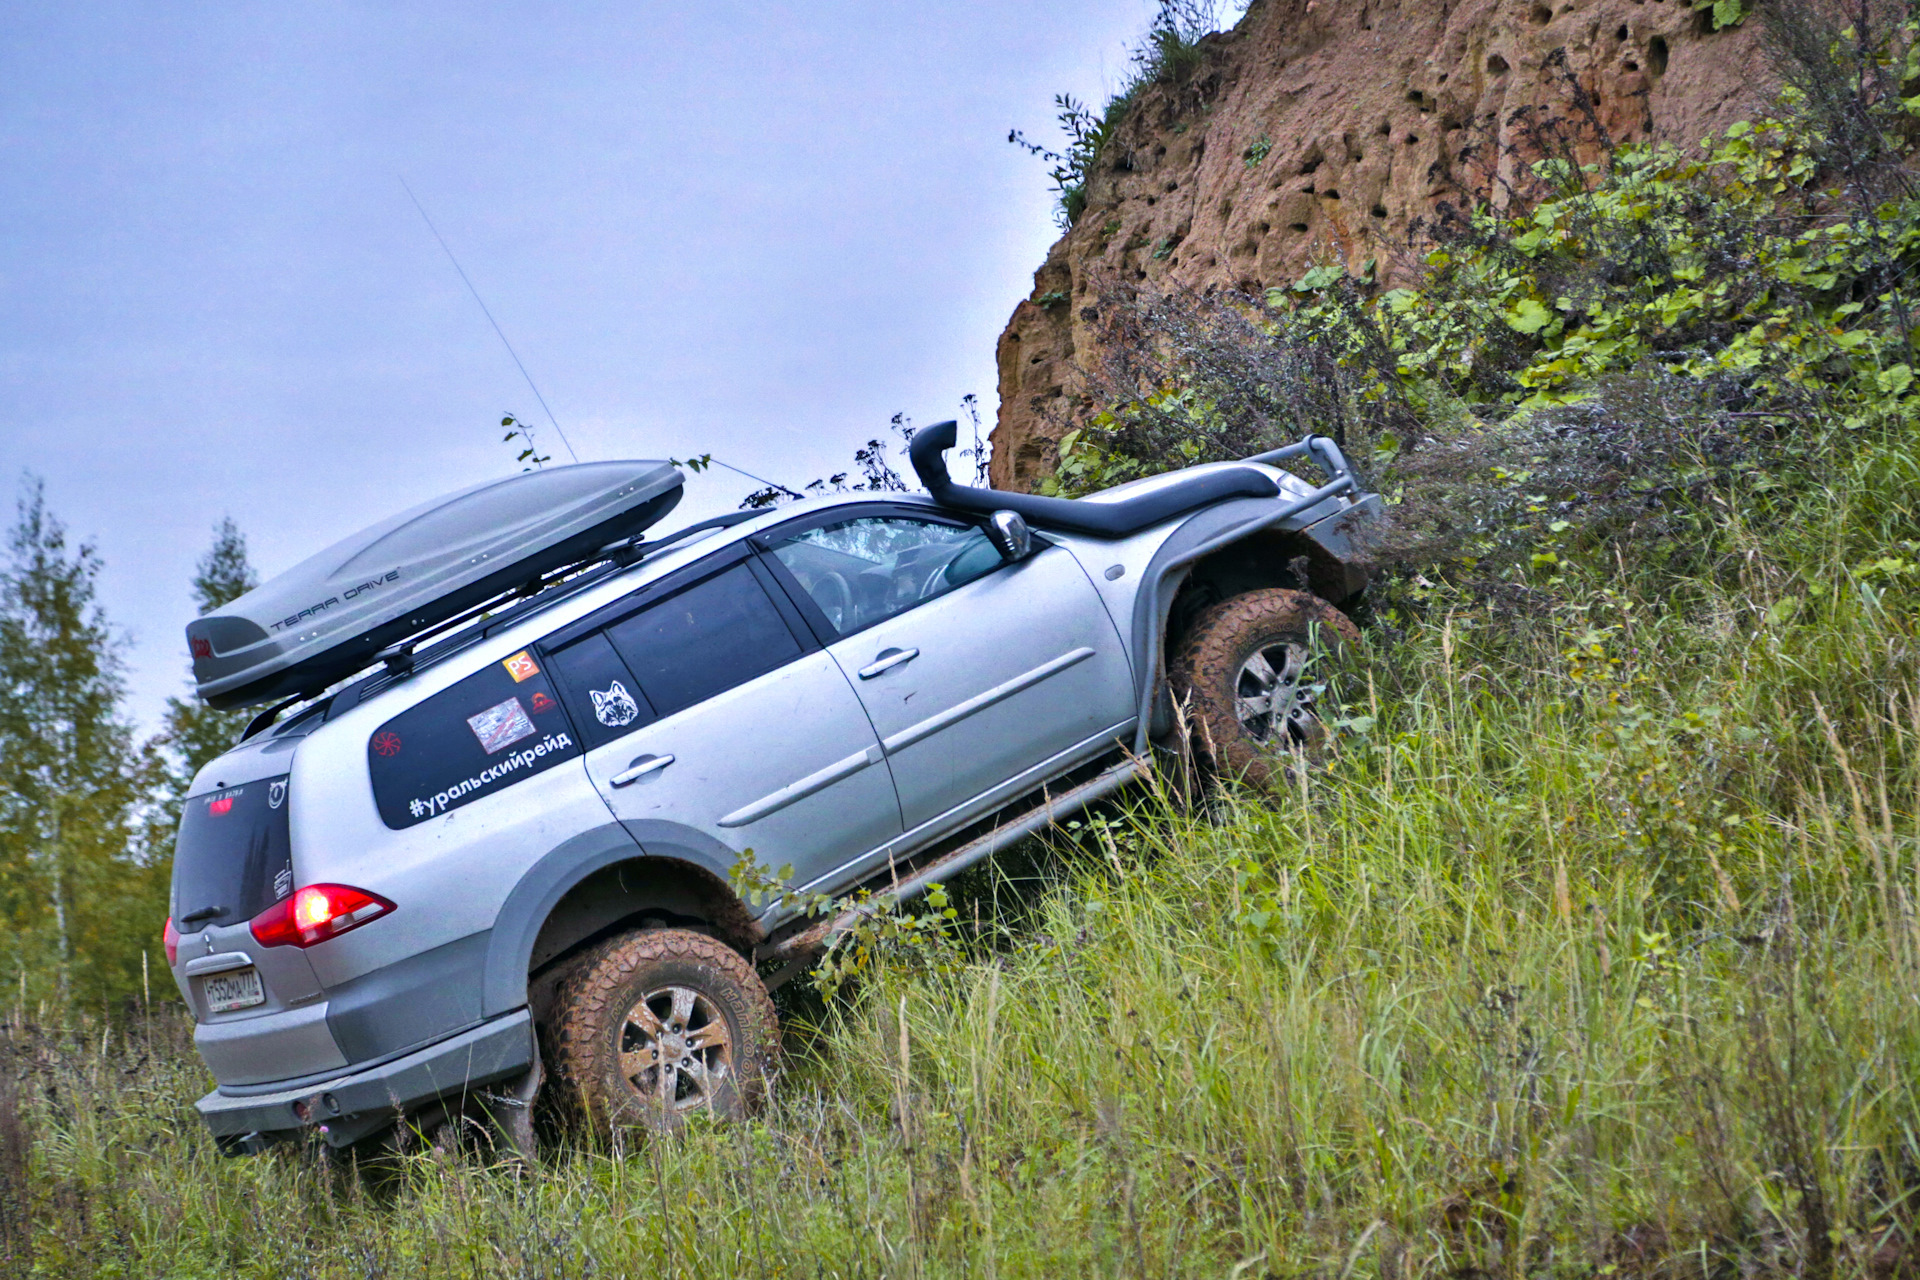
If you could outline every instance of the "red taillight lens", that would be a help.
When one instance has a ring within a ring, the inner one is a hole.
[[[249,922],[252,935],[261,945],[309,947],[357,927],[394,910],[394,904],[384,898],[350,886],[320,884],[300,888],[288,898],[260,913]]]
[[[163,940],[166,959],[170,968],[177,965],[178,944],[180,936],[170,917],[166,920],[163,932]]]

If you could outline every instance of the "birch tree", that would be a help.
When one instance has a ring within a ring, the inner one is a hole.
[[[102,562],[91,544],[71,542],[65,526],[47,509],[42,483],[30,478],[24,486],[8,542],[9,559],[0,575],[0,911],[9,925],[0,956],[39,989],[91,1000],[129,992],[137,979],[144,939],[161,921],[128,915],[152,897],[151,879],[131,843],[132,825],[144,780],[125,713],[120,646],[95,598]]]

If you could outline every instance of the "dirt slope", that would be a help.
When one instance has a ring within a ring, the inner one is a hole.
[[[995,485],[1027,490],[1051,467],[1053,444],[1087,408],[1084,372],[1098,356],[1092,337],[1100,292],[1126,281],[1257,290],[1294,281],[1315,262],[1340,262],[1358,273],[1371,258],[1385,283],[1405,282],[1419,269],[1408,232],[1444,202],[1501,197],[1524,128],[1514,114],[1530,107],[1572,117],[1577,111],[1569,77],[1577,78],[1601,127],[1616,140],[1694,143],[1765,106],[1774,90],[1755,20],[1720,32],[1682,0],[1283,0],[1256,0],[1235,30],[1205,40],[1206,62],[1183,86],[1156,86],[1143,93],[1088,181],[1086,210],[1036,273],[1032,294],[1017,306],[998,344],[1000,407],[992,464]]]

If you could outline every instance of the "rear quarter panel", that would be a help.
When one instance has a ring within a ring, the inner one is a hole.
[[[308,950],[318,979],[328,988],[491,929],[503,902],[525,872],[551,849],[575,834],[613,821],[578,757],[403,830],[389,830],[375,808],[366,757],[368,739],[386,720],[485,665],[523,649],[537,633],[514,630],[408,682],[406,698],[381,697],[352,710],[313,734],[297,755],[291,791],[296,879],[301,883],[338,882],[377,893],[396,903],[392,914]],[[547,618],[540,632],[562,621]]]

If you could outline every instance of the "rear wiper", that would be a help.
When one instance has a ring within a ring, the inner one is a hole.
[[[225,914],[228,908],[223,905],[215,905],[201,908],[182,916],[179,923],[184,926],[193,924]]]

